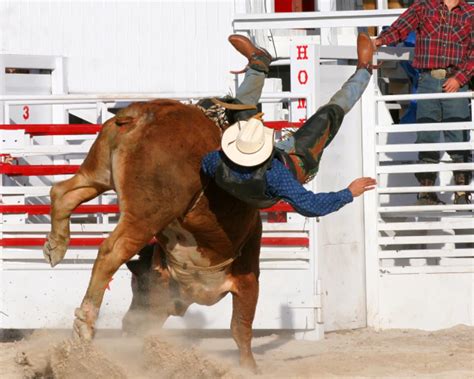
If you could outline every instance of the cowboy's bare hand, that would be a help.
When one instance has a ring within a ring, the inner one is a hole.
[[[376,180],[372,178],[368,177],[360,177],[362,178],[355,179],[348,187],[348,188],[351,192],[353,196],[353,197],[357,197],[361,195],[366,191],[374,189],[376,184]]]
[[[447,79],[443,85],[443,88],[444,92],[450,93],[457,92],[461,86],[457,79],[456,80],[453,76],[452,78]]]
[[[4,156],[2,157],[3,163],[8,164],[12,164],[14,161],[16,159],[10,156]]]

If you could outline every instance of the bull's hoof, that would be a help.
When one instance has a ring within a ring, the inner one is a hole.
[[[55,239],[48,235],[45,243],[43,247],[43,254],[46,261],[53,267],[62,261],[65,255],[67,250],[68,240],[61,242]]]
[[[77,341],[88,342],[92,341],[94,334],[94,330],[93,326],[89,325],[86,320],[85,312],[81,308],[77,308],[75,312],[76,317],[73,324],[73,339]]]
[[[240,366],[243,368],[248,370],[255,374],[261,374],[261,372],[256,363],[253,357],[248,357],[246,358],[241,358],[240,362]]]
[[[133,312],[128,311],[127,313],[122,320],[122,334],[125,336],[140,336],[140,331],[138,327],[136,326],[140,325],[139,322],[133,313]]]
[[[122,320],[122,334],[129,336],[136,336],[141,337],[161,332],[162,327],[168,316],[167,314],[159,313],[158,315],[154,314],[149,310],[138,310],[134,309],[128,311]]]

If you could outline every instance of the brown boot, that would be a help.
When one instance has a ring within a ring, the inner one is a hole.
[[[459,191],[454,193],[454,204],[471,204],[471,193],[469,192],[465,192]]]
[[[444,202],[439,199],[436,193],[432,192],[420,192],[417,196],[417,200],[416,205],[434,205],[445,204]],[[434,180],[428,179],[419,179],[419,182],[421,186],[434,186]]]
[[[459,191],[454,193],[454,204],[471,204],[471,193],[467,191],[466,192],[462,191]],[[454,181],[456,185],[468,185],[468,178],[467,180],[468,175],[463,172],[454,172]]]
[[[270,64],[273,59],[271,55],[265,49],[255,46],[250,39],[246,37],[241,35],[233,34],[228,37],[229,41],[237,51],[246,57],[250,61],[247,65],[243,70],[239,71],[233,71],[233,73],[241,73],[246,71],[250,68],[261,72],[268,73]]]
[[[359,33],[357,40],[357,52],[358,60],[357,69],[366,68],[371,74],[374,67],[372,63],[374,51],[374,47],[372,41],[367,33]]]

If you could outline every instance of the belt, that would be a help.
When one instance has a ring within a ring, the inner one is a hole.
[[[448,68],[432,69],[420,69],[419,71],[423,73],[430,73],[433,78],[440,79],[445,79],[445,78],[453,73],[453,68],[451,67],[446,67]]]

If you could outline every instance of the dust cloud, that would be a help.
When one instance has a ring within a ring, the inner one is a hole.
[[[99,332],[96,339],[90,345],[70,340],[70,332],[38,331],[18,341],[0,344],[0,376],[4,379],[83,379],[115,379],[184,378],[250,378],[254,375],[238,367],[238,350],[228,331],[211,334],[186,331],[156,334],[145,337],[124,337]],[[395,330],[375,331],[371,329],[327,333],[324,341],[306,341],[296,340],[286,333],[260,335],[253,339],[253,351],[261,373],[258,378],[311,378],[395,378],[474,379],[474,327],[461,326],[434,332],[415,330]]]

